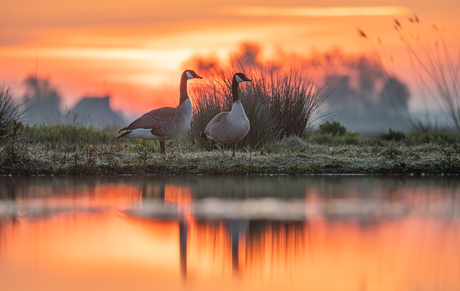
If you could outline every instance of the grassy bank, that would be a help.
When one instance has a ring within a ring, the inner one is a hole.
[[[169,143],[166,158],[158,154],[158,145],[154,142],[142,142],[135,144],[122,143],[106,144],[39,142],[39,143],[17,144],[14,155],[9,152],[8,144],[4,144],[0,149],[0,175],[109,175],[132,174],[332,174],[412,174],[417,175],[460,174],[460,148],[455,144],[424,143],[413,145],[402,142],[390,142],[384,146],[370,143],[348,144],[322,144],[307,142],[299,138],[289,138],[256,150],[245,148],[238,151],[236,158],[223,157],[219,151],[204,151],[197,147],[173,141]]]
[[[0,175],[109,175],[132,174],[298,174],[410,174],[418,175],[427,174],[460,174],[460,140],[458,135],[444,131],[406,134],[391,130],[374,138],[360,137],[358,133],[351,133],[338,123],[325,123],[310,135],[302,137],[293,136],[262,144],[255,147],[240,145],[236,158],[223,157],[214,143],[211,151],[206,150],[199,141],[191,142],[188,136],[184,135],[167,142],[167,156],[160,155],[158,141],[148,141],[129,139],[116,139],[117,134],[114,129],[101,130],[79,126],[64,125],[40,126],[25,126],[15,122],[6,135],[0,141]]]

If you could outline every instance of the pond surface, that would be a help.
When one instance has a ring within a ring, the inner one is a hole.
[[[0,286],[1,291],[20,290],[307,290],[460,290],[460,179],[456,177],[285,176],[261,177],[185,176],[162,177],[149,176],[145,177],[80,178],[35,177],[31,178],[0,177]]]

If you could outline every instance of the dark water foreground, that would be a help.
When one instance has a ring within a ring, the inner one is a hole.
[[[101,178],[92,179],[40,177],[26,178],[0,177],[0,291],[16,290],[460,290],[460,179],[453,177],[286,176],[242,177],[202,176],[178,176],[170,177],[145,176]]]

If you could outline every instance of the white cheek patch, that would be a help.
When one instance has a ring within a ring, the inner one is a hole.
[[[194,78],[192,74],[191,73],[187,71],[186,74],[188,79],[193,79]]]
[[[236,81],[239,83],[244,81],[238,76],[240,75],[235,75]]]

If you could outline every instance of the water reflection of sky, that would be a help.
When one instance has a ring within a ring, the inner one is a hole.
[[[1,290],[146,290],[180,290],[184,289],[213,290],[459,290],[460,286],[460,196],[460,182],[449,177],[426,178],[336,177],[188,177],[123,177],[99,179],[47,178],[0,178],[0,274]],[[291,219],[297,210],[304,212],[303,219]],[[237,214],[218,218],[223,213]],[[274,213],[277,209],[290,215]]]

